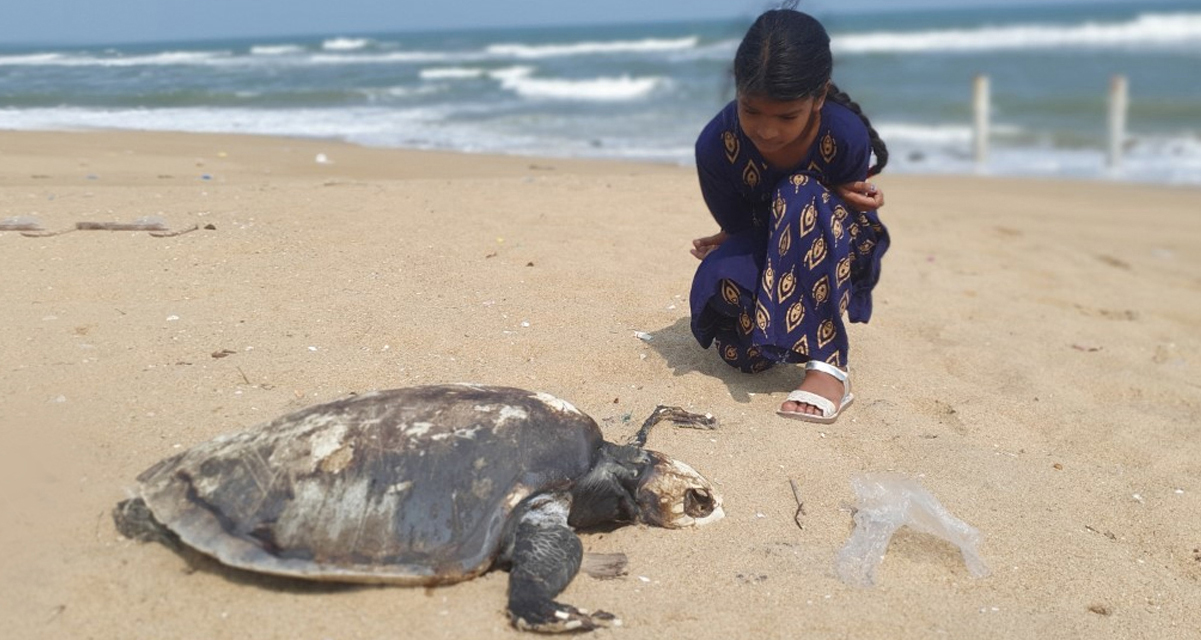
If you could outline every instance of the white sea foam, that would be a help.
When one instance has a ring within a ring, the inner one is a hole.
[[[425,84],[416,86],[395,86],[383,88],[366,88],[355,90],[360,94],[365,96],[373,102],[378,102],[382,99],[393,98],[404,98],[431,95],[444,91],[446,85],[434,84]]]
[[[686,165],[692,163],[690,141],[657,131],[633,138],[595,140],[572,132],[534,134],[522,127],[499,128],[484,120],[462,117],[464,109],[443,106],[412,108],[378,107],[272,110],[230,108],[92,109],[73,107],[0,109],[0,120],[6,128],[21,130],[125,129],[259,134],[343,139],[365,145],[550,156],[621,158],[674,162]],[[1002,124],[993,128],[999,132],[985,167],[977,167],[971,157],[969,128],[957,125],[921,125],[881,122],[878,128],[889,143],[892,157],[887,170],[891,173],[971,174],[1090,178],[1201,186],[1201,131],[1185,131],[1175,135],[1132,135],[1123,167],[1108,170],[1103,149],[1063,149],[1040,143],[1016,143],[1019,138],[1004,132],[1021,133],[1021,128]]]
[[[426,80],[441,79],[470,79],[479,78],[483,76],[487,73],[486,69],[474,67],[441,67],[422,69],[419,73],[419,77]]]
[[[1184,48],[1201,52],[1201,13],[1181,13],[1177,14],[1142,14],[1128,21],[1111,23],[1089,22],[1067,25],[1032,24],[905,32],[873,32],[832,37],[832,47],[836,54],[867,54],[923,52],[962,52],[1072,48],[1136,47],[1141,49],[1164,48]]]
[[[186,65],[219,65],[234,62],[231,51],[217,50],[215,51],[170,51],[144,55],[100,57],[84,55],[70,55],[55,53],[6,56],[0,56],[0,66],[50,66],[79,67],[90,66],[113,67]]]
[[[323,49],[329,51],[349,51],[360,50],[366,47],[372,43],[371,39],[361,38],[352,38],[340,37],[325,40],[322,45]]]
[[[626,75],[614,77],[601,77],[583,80],[574,80],[558,78],[532,78],[533,68],[524,66],[492,71],[488,76],[499,81],[502,87],[526,98],[591,101],[622,101],[638,99],[647,95],[664,82],[665,78],[655,77],[641,77],[637,78]]]
[[[691,36],[677,39],[653,39],[544,45],[496,44],[477,49],[461,50],[395,50],[382,52],[367,48],[376,43],[370,39],[334,38],[322,42],[322,52],[304,56],[305,49],[298,45],[253,45],[248,56],[236,56],[227,50],[165,52],[146,55],[124,56],[115,53],[110,55],[71,55],[56,52],[0,56],[0,66],[138,66],[142,65],[235,66],[262,64],[299,64],[338,65],[363,64],[417,64],[426,63],[457,64],[503,60],[530,60],[569,56],[602,55],[618,53],[665,53],[683,55],[697,47],[698,37]]]
[[[393,52],[373,54],[315,54],[309,57],[308,61],[315,64],[333,65],[338,64],[373,64],[438,63],[486,59],[484,55],[477,54],[429,51],[393,51]]]
[[[534,59],[556,57],[586,55],[599,55],[619,53],[640,53],[684,50],[696,47],[700,39],[694,36],[673,39],[657,39],[651,38],[639,40],[596,42],[581,42],[566,44],[533,45],[518,43],[508,43],[494,44],[486,47],[485,52],[493,56],[523,59]]]
[[[969,145],[973,137],[972,126],[957,124],[935,124],[931,125],[906,123],[883,123],[874,126],[881,137],[890,143],[907,143],[938,146]],[[1023,133],[1022,128],[1015,125],[1000,123],[991,123],[990,128],[991,133],[998,136],[1014,136]]]
[[[10,55],[0,56],[0,66],[36,66],[57,64],[66,57],[59,53],[37,53],[31,54]]]
[[[304,47],[297,45],[292,45],[256,45],[251,47],[249,52],[253,55],[272,56],[287,55],[301,53],[305,51]]]

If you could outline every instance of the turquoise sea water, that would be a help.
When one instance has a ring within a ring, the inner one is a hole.
[[[690,164],[692,143],[703,124],[733,96],[728,67],[747,20],[554,28],[474,30],[431,33],[320,34],[303,37],[80,47],[21,47],[0,45],[0,129],[112,128],[272,134],[337,138],[368,145],[562,156],[624,158]],[[899,14],[823,14],[836,53],[835,80],[862,105],[893,150],[889,171],[1081,177],[1201,185],[1201,9],[1195,1],[1154,4],[928,11]],[[1106,91],[1114,73],[1129,77],[1130,101],[1125,161],[1118,171],[1107,169]],[[987,166],[977,167],[971,157],[971,84],[976,74],[988,74],[992,85],[992,149]]]

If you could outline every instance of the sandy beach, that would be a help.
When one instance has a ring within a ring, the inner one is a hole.
[[[145,231],[77,231],[43,238],[0,230],[0,425],[5,443],[0,449],[0,627],[9,638],[431,638],[516,637],[505,616],[505,573],[437,589],[342,587],[260,577],[119,536],[108,514],[143,469],[183,448],[348,393],[420,384],[469,381],[531,388],[566,398],[598,421],[609,440],[624,440],[658,403],[711,412],[721,423],[713,433],[660,427],[648,446],[690,463],[723,491],[726,519],[698,530],[668,531],[637,526],[582,536],[587,552],[626,552],[629,575],[607,581],[578,576],[560,600],[620,615],[623,626],[594,633],[603,638],[1201,638],[1201,190],[1150,185],[884,174],[884,219],[893,236],[870,325],[852,325],[851,368],[857,401],[834,426],[785,421],[773,413],[801,375],[793,366],[750,377],[727,367],[688,333],[687,293],[696,261],[688,252],[690,239],[714,232],[691,169],[673,166],[374,149],[321,140],[122,132],[56,133],[0,132],[0,219],[29,216],[51,231],[83,221],[129,222],[153,215],[184,235],[157,238]],[[834,556],[852,532],[853,476],[888,469],[916,479],[955,515],[979,529],[990,576],[974,579],[951,543],[903,529],[893,538],[873,588],[848,587],[834,573]],[[798,528],[792,479],[805,504]]]

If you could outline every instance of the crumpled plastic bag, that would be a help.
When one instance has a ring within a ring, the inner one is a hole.
[[[898,473],[879,472],[862,474],[852,479],[852,486],[858,497],[857,511],[854,516],[855,527],[848,541],[836,556],[835,571],[844,582],[853,586],[870,587],[876,583],[876,571],[896,530],[903,526],[944,539],[960,549],[968,572],[977,578],[989,575],[989,570],[977,552],[981,539],[979,531],[951,514],[933,495],[914,480]]]

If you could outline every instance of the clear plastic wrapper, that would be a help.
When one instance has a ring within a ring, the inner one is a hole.
[[[974,577],[986,577],[990,572],[977,551],[982,540],[979,531],[951,514],[934,496],[916,481],[899,473],[864,473],[852,479],[852,486],[858,497],[857,511],[854,516],[855,527],[848,541],[836,556],[836,574],[847,584],[864,587],[873,586],[876,582],[876,574],[894,532],[903,526],[944,539],[959,548],[969,573]]]

